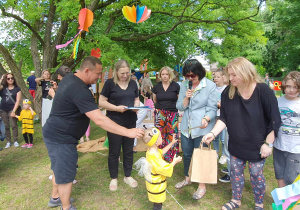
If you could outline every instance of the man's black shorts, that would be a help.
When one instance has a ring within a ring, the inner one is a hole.
[[[54,142],[52,142],[48,139],[44,139],[44,141],[47,148],[51,163],[51,168],[53,171],[55,176],[56,182],[56,184],[66,184],[71,182],[75,179],[76,173],[76,167],[78,159],[78,155],[77,151],[76,144],[62,144]]]

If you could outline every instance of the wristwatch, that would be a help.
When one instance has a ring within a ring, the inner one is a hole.
[[[273,143],[271,143],[265,142],[265,144],[271,148],[273,148]]]

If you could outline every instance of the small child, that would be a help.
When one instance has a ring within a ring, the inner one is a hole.
[[[152,111],[154,108],[154,104],[152,98],[152,92],[149,85],[145,85],[144,88],[142,95],[144,98],[144,102],[145,106],[149,106],[148,107],[152,109],[150,110],[148,110],[148,118],[151,119],[152,119]]]
[[[224,85],[224,70],[221,68],[215,72],[214,79],[214,81],[217,87],[216,88],[217,93],[218,97],[218,107],[217,114],[218,118],[220,116],[221,98],[221,94],[226,87],[226,85]],[[219,141],[221,141],[222,145],[222,155],[219,161],[220,164],[225,164],[226,162],[226,157],[224,153],[224,146],[225,134],[225,130],[224,130],[212,141],[214,148],[217,152],[218,154],[219,150]]]
[[[279,98],[278,99],[278,105],[280,112],[282,123],[277,136],[274,143],[273,156],[275,176],[278,182],[278,187],[284,187],[293,183],[296,178],[300,173],[300,138],[299,134],[300,128],[300,95],[300,72],[292,71],[287,74],[284,78],[282,82],[282,91],[285,95]]]
[[[138,160],[135,164],[139,169],[140,167],[139,175],[145,177],[146,181],[146,186],[148,193],[148,199],[154,203],[153,209],[158,210],[162,209],[162,204],[166,199],[166,188],[167,186],[166,177],[171,177],[173,173],[173,167],[178,163],[182,161],[182,157],[175,155],[172,163],[169,163],[163,160],[163,156],[178,140],[175,139],[175,134],[173,135],[173,139],[171,143],[162,149],[158,149],[158,146],[162,144],[162,138],[159,129],[155,128],[146,129],[143,141],[149,148],[146,153],[146,159],[143,157]]]
[[[26,143],[22,146],[20,147],[24,148],[26,147],[28,148],[32,148],[33,144],[33,137],[34,131],[33,124],[33,119],[36,114],[31,107],[31,101],[27,99],[26,99],[24,100],[23,101],[23,109],[20,114],[20,116],[16,116],[16,118],[20,121],[22,121],[22,132],[25,142]],[[29,143],[27,135],[28,134],[30,141]]]

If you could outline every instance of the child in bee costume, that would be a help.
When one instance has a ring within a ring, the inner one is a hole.
[[[16,118],[20,121],[22,121],[22,132],[25,142],[25,144],[21,147],[24,148],[31,148],[33,145],[33,138],[34,130],[33,123],[34,125],[33,119],[36,114],[31,107],[31,101],[27,99],[23,100],[23,109],[20,114],[20,116],[17,116],[16,114]],[[28,137],[29,136],[29,140],[31,141],[28,141]],[[27,137],[27,133],[29,135]]]
[[[149,148],[146,153],[146,158],[144,157],[140,158],[135,164],[138,169],[140,168],[139,173],[140,176],[144,176],[146,180],[146,186],[148,193],[148,197],[150,201],[154,203],[153,210],[159,210],[162,208],[162,204],[166,199],[166,188],[167,186],[166,177],[171,177],[173,173],[173,167],[183,159],[179,156],[175,156],[172,163],[169,163],[163,160],[163,156],[178,140],[175,139],[175,135],[173,135],[173,139],[171,143],[164,148],[159,150],[158,146],[162,144],[162,138],[159,129],[156,128],[146,129],[143,141]]]

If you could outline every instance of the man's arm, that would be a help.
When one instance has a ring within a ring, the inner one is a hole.
[[[142,138],[144,134],[144,129],[135,128],[129,129],[126,128],[117,124],[111,120],[107,117],[103,115],[99,109],[98,109],[85,113],[94,123],[103,129],[109,132],[123,136],[126,136],[130,138]]]

